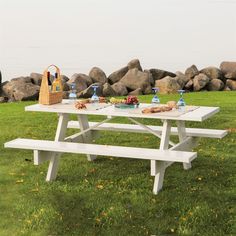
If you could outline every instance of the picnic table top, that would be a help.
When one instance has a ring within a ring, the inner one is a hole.
[[[195,106],[187,106],[186,110],[185,112],[173,111],[158,113],[143,114],[142,109],[146,108],[151,106],[151,104],[143,103],[140,104],[139,108],[133,109],[123,109],[115,108],[114,105],[108,104],[101,104],[97,105],[89,104],[86,109],[79,109],[81,110],[75,108],[74,104],[68,103],[70,102],[65,99],[60,103],[52,105],[45,105],[37,104],[24,107],[26,111],[49,112],[56,113],[77,114],[94,115],[113,116],[122,117],[143,118],[147,118],[167,120],[171,120],[194,121],[203,121],[209,118],[215,114],[220,111],[219,107]]]

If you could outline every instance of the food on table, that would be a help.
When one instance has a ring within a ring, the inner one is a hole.
[[[99,103],[107,103],[107,99],[104,97],[99,97]]]
[[[173,108],[177,108],[177,104],[176,101],[168,101],[167,104],[167,106]]]
[[[112,97],[111,99],[110,97],[110,103],[115,104],[121,103],[125,103],[125,99],[121,99]]]
[[[80,109],[86,109],[87,108],[85,104],[80,102],[76,102],[75,104],[75,108]]]
[[[168,106],[161,106],[157,107],[146,108],[142,110],[142,113],[146,114],[151,113],[156,113],[170,111],[172,110],[172,108]]]
[[[114,104],[118,104],[120,103],[130,105],[134,105],[139,104],[138,98],[135,96],[128,96],[127,98],[121,99],[112,97],[110,100],[111,103]]]
[[[133,104],[131,105],[139,104],[138,98],[135,96],[129,96],[126,98],[126,102],[124,103],[129,104]]]

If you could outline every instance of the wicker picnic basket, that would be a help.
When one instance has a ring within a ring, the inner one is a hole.
[[[55,65],[51,65],[47,67],[43,74],[40,90],[39,97],[39,103],[45,105],[50,105],[54,104],[59,103],[62,101],[63,95],[63,89],[61,79],[60,69]],[[50,67],[54,67],[58,76],[59,86],[59,91],[50,91],[48,81],[47,74]]]

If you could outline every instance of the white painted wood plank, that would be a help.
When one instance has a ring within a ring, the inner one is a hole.
[[[187,138],[185,125],[185,121],[177,121],[177,127],[179,139],[180,142],[182,142]],[[183,167],[186,171],[187,170],[191,168],[191,162],[189,163],[183,163]],[[189,148],[187,145],[185,150],[188,151],[189,151],[190,146]]]
[[[160,119],[177,120],[196,121],[200,121],[200,122],[214,115],[215,113],[219,112],[219,107],[200,107],[195,110],[179,116],[178,117],[164,116],[163,115],[159,116],[158,113],[150,114],[138,114],[130,112],[129,113],[129,109],[125,110],[120,110],[116,109],[112,106],[97,110],[87,110],[83,109],[79,110],[75,108],[73,104],[66,104],[60,103],[62,104],[46,105],[37,104],[25,107],[26,112],[27,111],[52,112],[56,113],[77,114],[98,115],[113,116],[122,117],[145,118]],[[139,105],[144,108],[148,106],[150,106],[150,104],[143,104]]]
[[[149,133],[148,131],[138,125],[129,124],[109,123],[105,123],[95,129],[96,130],[116,131],[121,132],[130,132],[145,133]],[[186,128],[186,134],[189,138],[189,136],[198,137],[218,138],[222,138],[226,136],[228,132],[225,130],[210,129],[190,128]],[[76,121],[69,121],[68,126],[68,128],[76,128],[74,129],[80,128],[78,122]],[[162,126],[146,126],[161,135],[162,130]],[[177,127],[172,127],[171,130],[171,135],[178,135],[178,132]],[[97,124],[97,122],[89,122],[89,126],[93,126]]]
[[[81,130],[82,132],[88,130],[89,128],[89,124],[87,115],[80,115],[82,114],[78,115],[78,121],[81,128]],[[87,131],[89,132],[86,132],[82,134],[83,140],[85,142],[91,143],[93,138],[92,135],[91,131]],[[88,161],[92,161],[96,159],[96,155],[87,154],[87,159]]]
[[[69,114],[67,114],[61,113],[63,114],[59,114],[59,118],[57,128],[55,137],[55,141],[64,141],[65,136],[69,119]],[[50,159],[49,165],[46,178],[46,181],[51,181],[55,179],[56,179],[56,174],[57,176],[59,162],[60,154],[52,153]]]
[[[152,160],[172,161],[177,162],[188,162],[197,157],[197,152],[192,152],[164,150],[153,149],[143,148],[127,147],[121,146],[113,146],[92,144],[76,143],[65,142],[49,141],[42,140],[22,139],[16,139],[5,143],[4,147],[9,148],[13,148],[33,150],[47,151],[51,152],[66,153],[70,153],[87,154],[107,156],[141,159]]]
[[[163,150],[168,149],[169,145],[170,135],[171,124],[170,121],[166,120],[164,120],[163,125],[161,137],[160,146],[160,150]],[[157,165],[157,161],[153,160],[151,162],[151,176],[153,176],[157,175],[157,170],[159,169],[159,172],[160,170],[160,169]],[[157,184],[160,179],[161,181],[161,177],[159,180],[157,179],[156,178]],[[163,174],[164,176],[164,173]]]

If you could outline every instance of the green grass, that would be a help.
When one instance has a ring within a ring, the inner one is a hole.
[[[152,194],[153,179],[150,175],[150,165],[149,161],[99,157],[95,162],[87,162],[84,155],[62,155],[57,180],[50,183],[45,182],[48,163],[38,166],[32,165],[32,151],[7,149],[3,149],[4,142],[20,137],[39,139],[49,139],[53,140],[57,123],[57,115],[44,113],[24,112],[24,107],[34,102],[27,102],[4,104],[0,104],[0,228],[0,236],[29,235],[188,235],[236,235],[236,224],[235,220],[236,206],[236,111],[236,92],[203,92],[186,94],[185,99],[188,104],[212,106],[220,106],[221,112],[210,119],[203,122],[187,122],[188,127],[196,127],[226,129],[230,130],[229,134],[222,140],[202,138],[196,150],[199,156],[193,163],[192,170],[184,171],[181,164],[176,163],[167,169],[165,177],[163,190],[156,196]],[[159,142],[154,136],[146,134],[140,134],[103,132],[97,143],[151,147],[158,147]],[[178,95],[161,96],[162,102],[178,98]],[[149,102],[152,96],[140,96],[140,101]],[[158,124],[156,120],[142,121],[151,124]],[[127,122],[127,120],[118,118],[114,122]],[[89,117],[93,120],[101,120],[103,117]],[[69,130],[68,134],[75,131]]]

